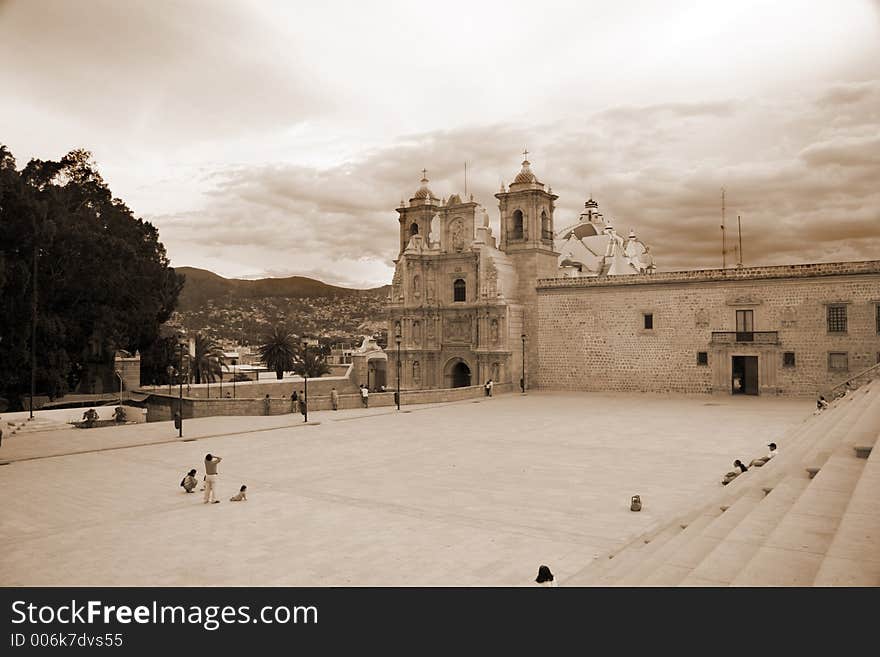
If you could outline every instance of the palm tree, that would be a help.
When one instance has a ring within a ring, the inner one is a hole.
[[[317,378],[325,374],[330,373],[330,369],[327,363],[324,355],[320,353],[320,347],[309,348],[307,344],[303,343],[298,346],[295,363],[293,367],[293,371],[301,376],[305,375],[311,378]]]
[[[276,326],[257,349],[267,368],[274,370],[278,380],[282,379],[284,371],[293,370],[296,356],[295,336],[284,327]]]
[[[195,383],[212,382],[221,375],[222,370],[221,365],[223,361],[223,351],[216,341],[212,338],[198,333],[195,338],[195,356],[192,364]]]

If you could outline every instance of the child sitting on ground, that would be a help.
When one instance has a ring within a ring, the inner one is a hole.
[[[191,469],[183,479],[180,483],[180,486],[184,488],[186,493],[193,493],[195,488],[197,485],[196,473],[196,469]]]
[[[247,501],[246,495],[247,485],[242,485],[239,492],[235,495],[230,498],[230,501]]]

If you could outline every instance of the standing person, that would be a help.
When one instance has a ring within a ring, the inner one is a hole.
[[[305,422],[307,416],[307,401],[302,391],[300,391],[299,402],[300,411],[303,416]]]
[[[333,411],[337,411],[338,409],[339,396],[337,391],[335,387],[332,387],[330,395],[331,407]]]
[[[361,384],[360,389],[363,407],[366,408],[368,407],[368,403],[369,391],[367,387]]]
[[[271,405],[271,401],[270,396],[267,392],[263,401],[264,403],[265,413],[266,415],[270,415]]]
[[[293,390],[291,397],[291,412],[296,414],[299,410],[298,403],[298,396],[296,390]]]
[[[205,480],[205,486],[204,503],[208,504],[209,502],[218,503],[221,501],[217,498],[216,489],[218,478],[218,464],[222,461],[222,457],[216,456],[208,453],[205,458],[205,469],[206,473]]]
[[[490,378],[487,385],[488,385],[488,396],[491,397],[493,396],[494,381]]]
[[[485,395],[487,398],[490,394],[490,385],[488,379],[484,385],[484,389]]]

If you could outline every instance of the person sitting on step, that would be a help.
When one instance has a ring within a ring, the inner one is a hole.
[[[728,484],[741,474],[747,471],[748,467],[743,464],[739,459],[734,461],[734,470],[727,472],[721,482],[724,486]]]
[[[749,467],[761,467],[765,464],[771,459],[778,453],[777,446],[775,443],[772,442],[767,445],[769,449],[767,456],[754,459],[750,462]]]

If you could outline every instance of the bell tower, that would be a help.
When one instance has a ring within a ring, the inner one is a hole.
[[[536,381],[528,372],[536,373],[538,369],[537,306],[536,286],[539,279],[556,277],[558,273],[558,254],[554,247],[554,213],[557,196],[538,179],[531,169],[525,150],[521,169],[507,190],[502,183],[500,192],[495,195],[499,202],[500,218],[500,241],[499,248],[512,259],[517,276],[517,291],[518,307],[511,309],[511,333],[515,334],[518,327],[521,334],[521,342],[518,346],[518,355],[514,357],[515,367],[525,389],[531,388]]]
[[[430,241],[430,235],[431,221],[440,208],[440,201],[427,186],[428,180],[426,176],[427,171],[423,169],[422,174],[421,185],[409,202],[408,206],[401,202],[401,207],[398,208],[400,228],[400,238],[399,253],[403,252],[412,237],[417,234],[422,236],[427,245]]]
[[[530,162],[525,158],[522,163],[522,168],[506,192],[503,185],[501,191],[495,195],[499,202],[501,224],[500,249],[510,254],[522,251],[534,251],[552,253],[554,249],[554,223],[553,216],[557,197],[540,182],[530,168]]]

